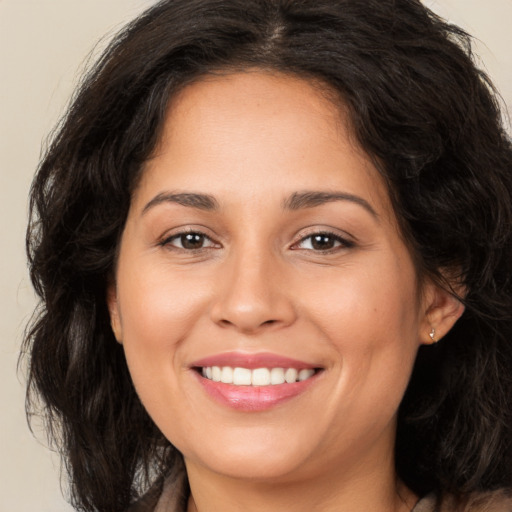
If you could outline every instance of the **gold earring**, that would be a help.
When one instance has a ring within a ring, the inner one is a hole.
[[[432,327],[431,332],[430,331],[429,335],[432,341],[432,343],[437,343],[438,341],[435,336],[435,328]]]

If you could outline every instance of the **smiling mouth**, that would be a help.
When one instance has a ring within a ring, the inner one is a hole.
[[[275,368],[256,368],[252,369],[241,367],[219,366],[206,366],[197,368],[196,369],[204,378],[214,382],[218,382],[238,386],[270,386],[286,384],[291,384],[308,380],[321,370],[320,369],[308,368],[284,368],[279,367]]]

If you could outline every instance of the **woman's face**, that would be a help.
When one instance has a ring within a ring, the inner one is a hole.
[[[407,384],[419,343],[429,340],[424,294],[420,293],[411,257],[400,235],[384,183],[369,159],[350,138],[346,118],[313,84],[296,78],[254,71],[204,79],[186,88],[172,101],[159,147],[147,165],[133,198],[121,243],[115,286],[109,293],[109,304],[115,335],[123,345],[136,390],[151,417],[169,440],[184,454],[188,469],[256,479],[289,480],[332,471],[375,472],[391,466],[396,412]]]

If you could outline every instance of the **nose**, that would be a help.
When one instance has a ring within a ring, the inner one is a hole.
[[[283,277],[283,270],[271,255],[249,254],[245,253],[226,262],[218,277],[219,286],[211,312],[211,319],[221,327],[235,329],[246,334],[256,333],[263,330],[274,329],[287,326],[293,323],[297,317],[292,299]]]

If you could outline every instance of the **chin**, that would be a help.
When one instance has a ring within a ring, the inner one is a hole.
[[[306,444],[300,443],[297,439],[293,440],[289,436],[279,436],[275,437],[270,434],[258,440],[248,434],[243,442],[236,442],[236,435],[229,442],[225,439],[208,445],[203,445],[192,452],[184,452],[185,461],[202,466],[216,473],[227,477],[259,481],[268,480],[274,482],[290,478],[303,472],[305,468],[305,461],[310,458],[313,447],[308,448]]]

